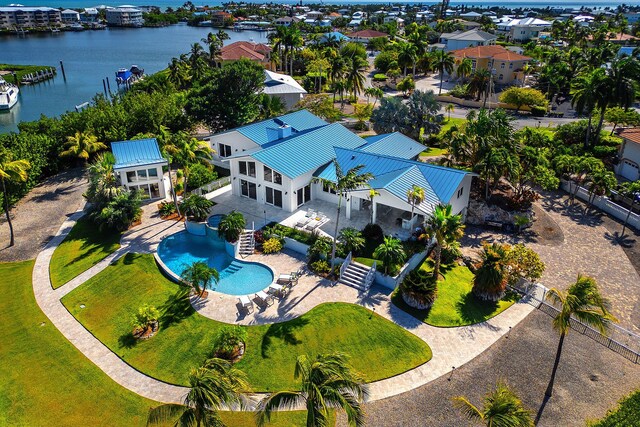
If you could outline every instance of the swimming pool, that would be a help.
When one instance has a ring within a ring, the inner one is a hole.
[[[191,264],[198,261],[206,262],[209,266],[217,269],[220,274],[220,279],[218,283],[213,285],[213,290],[219,292],[232,295],[242,295],[253,294],[268,287],[273,282],[274,276],[272,270],[263,264],[239,260],[232,257],[227,254],[224,241],[220,239],[215,231],[207,228],[207,235],[201,236],[191,234],[186,231],[182,231],[167,237],[158,246],[157,253],[164,264],[174,273],[178,276]]]

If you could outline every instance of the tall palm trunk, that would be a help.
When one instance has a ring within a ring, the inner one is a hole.
[[[435,257],[434,255],[435,260],[434,265],[433,276],[437,281],[439,274],[439,272],[441,264],[441,252],[442,248],[440,243],[436,241],[435,252]]]
[[[173,182],[170,163],[168,166],[168,171],[172,193],[173,199],[176,209],[179,218],[181,216],[178,203],[177,196]]]
[[[332,244],[331,263],[331,271],[334,272],[334,263],[336,254],[337,244],[337,239],[339,227],[339,222],[341,210],[341,206],[343,197],[342,192],[339,197],[338,205],[337,210],[337,215],[334,235]]]
[[[5,180],[1,178],[2,184],[3,195],[4,201],[4,207],[8,225],[9,225],[10,233],[10,242],[9,247],[12,247],[14,244],[14,232],[9,212],[9,203],[8,196],[5,184]]]
[[[620,238],[623,238],[625,234],[626,229],[630,215],[631,214],[635,203],[635,199],[632,199],[631,207],[629,209],[624,221],[623,228],[621,233]]]
[[[600,134],[602,129],[605,116],[606,108],[606,106],[601,109],[601,112],[599,122],[596,131],[594,144],[595,146],[598,142],[600,138]]]
[[[566,334],[564,331],[560,336],[559,342],[552,372],[549,384],[545,392],[545,396],[548,398],[552,396],[554,382],[560,360],[563,344]]]
[[[588,149],[590,145],[591,129],[593,112],[592,111],[589,113],[588,122],[588,127],[586,133],[586,137],[584,147],[586,149]]]

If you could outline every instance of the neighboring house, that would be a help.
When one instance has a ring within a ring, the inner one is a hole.
[[[312,200],[322,200],[337,204],[338,196],[329,188],[313,181],[319,178],[335,181],[336,173],[333,160],[337,161],[344,172],[357,165],[364,165],[363,172],[371,172],[374,176],[369,185],[380,194],[371,202],[368,189],[356,190],[346,195],[344,202],[346,217],[350,219],[352,210],[372,210],[374,223],[378,214],[396,216],[404,228],[411,228],[417,224],[420,216],[429,216],[437,204],[451,204],[455,213],[466,213],[471,185],[471,174],[465,171],[437,166],[414,160],[425,147],[405,136],[395,133],[363,139],[338,123],[328,124],[304,109],[297,112],[245,126],[212,136],[210,140],[212,147],[222,154],[230,169],[232,194],[293,212]],[[414,184],[424,188],[426,200],[415,208],[415,216],[411,218],[411,206],[407,201],[407,192]]]
[[[440,37],[439,43],[445,46],[445,51],[452,51],[469,47],[495,45],[498,36],[480,30],[476,30],[462,31],[456,31],[452,33],[442,33]]]
[[[605,40],[613,44],[622,45],[637,45],[639,40],[638,38],[631,35],[622,33],[616,34],[610,34]],[[586,38],[590,41],[594,40],[593,39],[592,35],[590,35]]]
[[[210,13],[211,26],[220,27],[226,26],[225,25],[228,20],[232,20],[233,18],[232,14],[228,13],[224,11],[221,11],[217,10],[219,11],[214,11]]]
[[[297,23],[301,20],[295,17],[283,16],[285,17],[281,17],[277,18],[274,22],[274,25],[279,26],[290,27],[293,23]]]
[[[357,42],[366,43],[371,39],[381,37],[387,38],[389,34],[374,30],[368,29],[354,32],[348,35],[352,40]]]
[[[273,64],[270,58],[271,48],[265,44],[243,41],[238,41],[222,47],[220,53],[218,61],[219,66],[227,62],[237,61],[242,58],[246,58],[258,62],[267,69],[272,70],[273,68]]]
[[[80,20],[80,13],[74,10],[68,9],[61,11],[61,19],[63,23],[68,24],[78,23]]]
[[[60,10],[49,7],[26,7],[18,5],[16,6],[0,7],[0,28],[4,29],[19,28],[34,28],[55,26],[59,26],[62,21]]]
[[[640,179],[640,128],[628,128],[619,133],[619,136],[623,138],[623,143],[619,152],[619,162],[616,168],[616,173],[620,176],[630,181],[635,181]]]
[[[472,70],[481,69],[487,69],[491,71],[497,84],[505,85],[522,83],[524,76],[523,67],[533,59],[531,58],[511,51],[501,46],[494,45],[492,46],[481,46],[462,49],[452,51],[453,56],[458,59],[469,58],[472,60]]]
[[[132,7],[125,6],[110,9],[106,9],[106,17],[107,25],[119,27],[139,27],[143,25],[143,14],[142,10]]]
[[[276,73],[271,71],[265,70],[265,79],[263,92],[269,95],[281,99],[285,106],[287,111],[293,109],[298,102],[303,99],[303,98],[307,92],[295,79],[288,75]]]
[[[80,18],[81,22],[86,23],[95,23],[99,21],[99,13],[97,9],[95,8],[86,8],[83,13],[80,14]]]
[[[481,29],[479,28],[483,25],[479,23],[474,21],[468,21],[461,19],[455,19],[457,20],[452,20],[457,24],[461,26],[462,26],[463,31],[467,31],[477,29]]]
[[[351,39],[340,32],[329,32],[324,34],[318,39],[318,43],[322,44],[327,42],[330,41],[345,42],[345,43],[350,41]]]
[[[520,42],[523,42],[538,38],[541,32],[545,31],[551,28],[552,22],[532,17],[531,18],[515,19],[508,22],[497,25],[497,31],[505,36],[509,40]]]
[[[148,197],[152,199],[164,198],[171,192],[169,180],[164,179],[163,167],[168,164],[167,160],[163,158],[160,152],[156,138],[147,139],[115,142],[111,142],[111,149],[116,161],[113,169],[119,180],[120,184],[129,190],[140,190]]]
[[[469,19],[473,20],[481,18],[483,15],[480,13],[472,11],[464,13],[463,13],[459,15],[461,18],[465,19]]]

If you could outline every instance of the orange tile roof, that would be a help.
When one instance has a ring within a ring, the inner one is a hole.
[[[235,42],[223,47],[221,50],[220,57],[223,60],[238,60],[241,58],[247,58],[252,60],[263,61],[265,60],[265,55],[269,53],[272,49],[268,46],[263,44],[259,44],[243,41]]]
[[[609,36],[606,37],[606,40],[613,41],[635,41],[639,39],[631,35],[622,33],[623,34],[617,33],[619,34],[613,34]],[[591,34],[586,38],[589,40],[593,40],[593,36]]]
[[[368,30],[363,30],[359,31],[349,34],[350,37],[355,38],[367,38],[386,37],[389,35],[387,34],[379,31],[367,29]]]
[[[619,134],[619,136],[628,140],[632,142],[640,144],[640,128],[629,128],[622,130]]]
[[[532,58],[513,52],[498,45],[490,45],[488,46],[483,46],[471,47],[455,50],[451,52],[455,57],[470,58],[492,58],[496,60],[511,61],[527,61],[532,60]]]

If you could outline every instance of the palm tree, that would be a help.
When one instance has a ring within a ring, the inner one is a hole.
[[[398,64],[403,67],[405,77],[407,74],[407,67],[412,64],[413,67],[413,73],[415,76],[415,68],[418,57],[418,54],[416,46],[410,43],[400,42],[398,46]]]
[[[503,296],[507,285],[507,274],[505,260],[507,253],[506,248],[500,244],[495,242],[490,245],[488,244],[483,245],[483,250],[480,255],[481,261],[476,271],[473,281],[473,287],[472,291],[475,296],[483,300],[499,301]]]
[[[595,279],[587,276],[578,275],[576,282],[570,286],[566,292],[553,288],[547,292],[546,298],[559,306],[560,311],[553,320],[553,327],[560,333],[560,337],[550,381],[545,394],[548,398],[552,396],[554,381],[559,363],[564,340],[569,331],[571,317],[575,318],[579,321],[597,329],[602,333],[606,332],[611,321],[617,321],[609,311],[609,301],[601,296]]]
[[[67,137],[67,141],[64,146],[65,150],[60,153],[61,156],[66,157],[73,157],[81,159],[86,165],[91,155],[101,150],[107,149],[107,146],[102,142],[98,141],[96,136],[89,132],[84,132],[76,131],[74,135]]]
[[[347,253],[352,252],[355,254],[360,250],[364,248],[365,244],[365,240],[362,234],[362,232],[357,229],[348,227],[342,229],[339,234],[338,238],[342,243],[346,254]]]
[[[469,83],[469,95],[476,95],[476,101],[478,101],[484,96],[485,100],[489,93],[489,87],[492,76],[490,71],[486,69],[477,69],[472,75],[471,79]]]
[[[353,56],[348,60],[347,65],[347,71],[345,76],[346,84],[350,88],[351,92],[354,97],[363,91],[365,82],[364,70],[368,65],[367,61],[358,56]]]
[[[629,218],[636,203],[640,203],[640,181],[635,181],[625,188],[622,194],[626,197],[631,198],[631,205],[628,210],[623,226],[620,236],[621,239],[624,238],[626,229],[628,222]]]
[[[198,296],[198,298],[203,297],[207,289],[211,286],[212,282],[218,283],[219,279],[219,273],[216,268],[211,267],[206,263],[202,261],[197,261],[186,268],[181,275],[181,279],[185,285],[191,287]]]
[[[442,50],[437,50],[433,56],[434,68],[439,72],[440,76],[439,95],[441,94],[444,76],[445,72],[449,74],[453,71],[454,63],[455,63],[453,55],[449,52],[446,52]]]
[[[220,409],[236,405],[241,408],[245,406],[243,393],[249,389],[245,374],[233,366],[230,362],[220,359],[209,359],[203,367],[192,369],[189,376],[190,389],[185,398],[183,404],[164,404],[150,410],[146,425],[164,425],[175,422],[174,426],[183,427],[218,427],[224,425],[218,413]]]
[[[321,178],[314,178],[314,182],[318,182],[335,191],[338,196],[337,215],[331,257],[331,265],[332,271],[334,267],[337,239],[342,202],[347,193],[363,187],[370,188],[368,182],[374,177],[370,172],[361,173],[364,165],[355,166],[344,173],[338,162],[334,158],[333,163],[336,173],[336,182]]]
[[[413,222],[414,213],[416,205],[420,205],[425,199],[425,190],[421,187],[414,184],[407,192],[407,200],[411,207],[411,219]]]
[[[448,115],[448,119],[450,122],[451,118],[451,113],[454,112],[455,108],[453,104],[451,103],[447,103],[445,107],[445,113],[446,111]]]
[[[580,114],[586,113],[588,117],[588,123],[584,148],[588,148],[590,144],[592,127],[592,119],[595,108],[603,103],[603,91],[606,78],[605,70],[601,68],[597,68],[593,70],[579,74],[573,81],[570,92],[572,105],[576,110]]]
[[[458,407],[469,420],[480,422],[488,427],[532,427],[534,424],[529,411],[524,406],[522,402],[515,393],[506,383],[499,381],[494,389],[485,395],[483,408],[479,408],[472,404],[467,398],[460,396],[454,398],[454,405]]]
[[[218,236],[224,236],[225,240],[231,243],[235,242],[239,239],[240,235],[244,230],[246,223],[245,219],[241,213],[237,211],[233,210],[221,219],[218,225]]]
[[[283,41],[285,46],[285,51],[289,53],[288,55],[290,64],[289,74],[293,76],[293,65],[294,55],[295,49],[303,45],[304,42],[300,30],[295,26],[291,26],[286,28]]]
[[[186,88],[188,85],[191,77],[190,74],[190,66],[185,62],[181,61],[174,57],[171,61],[168,67],[169,72],[168,75],[169,79],[177,88],[182,89]]]
[[[22,159],[13,161],[11,152],[3,147],[0,150],[0,182],[2,183],[2,187],[5,213],[10,232],[10,239],[9,248],[15,244],[13,227],[10,216],[10,206],[9,195],[7,191],[6,184],[8,182],[14,183],[25,182],[28,176],[27,171],[30,167],[30,163],[26,160]]]
[[[470,74],[471,76],[473,65],[471,59],[467,58],[465,58],[458,62],[457,61],[456,73],[456,77],[459,79],[466,79]]]
[[[451,205],[437,205],[431,215],[427,220],[425,224],[425,232],[430,238],[435,240],[434,255],[435,260],[433,274],[434,278],[438,278],[440,270],[442,248],[452,244],[463,235],[464,226],[461,214],[452,214],[452,209]]]
[[[316,356],[315,360],[311,360],[308,356],[302,355],[297,358],[294,374],[295,379],[301,378],[301,391],[283,391],[274,393],[266,397],[260,402],[256,416],[256,422],[259,427],[265,426],[271,419],[272,413],[280,409],[290,409],[302,404],[306,405],[307,416],[306,427],[323,427],[327,425],[330,408],[341,408],[345,410],[349,426],[356,427],[364,426],[364,411],[361,404],[367,394],[362,378],[347,365],[346,356],[339,353],[333,354],[323,354]]]
[[[189,175],[190,166],[198,163],[210,168],[211,164],[209,162],[212,158],[213,151],[210,147],[207,142],[198,140],[192,137],[186,132],[181,131],[175,134],[171,137],[169,142],[164,145],[164,150],[171,155],[173,161],[175,161],[183,167],[185,174],[184,187],[186,191]]]
[[[98,155],[94,161],[87,169],[89,181],[89,185],[84,197],[95,206],[103,206],[122,192],[122,187],[118,186],[117,182],[117,178],[114,172],[113,167],[115,163],[115,158],[111,152],[105,152]]]
[[[609,194],[610,191],[616,187],[618,183],[614,173],[603,168],[602,169],[598,169],[591,174],[588,187],[589,197],[587,206],[585,209],[585,215],[593,204],[596,196],[603,196]]]
[[[389,267],[394,266],[402,262],[406,259],[406,254],[403,248],[402,243],[399,239],[389,236],[385,236],[383,242],[374,250],[373,257],[382,261],[384,265],[385,275],[389,273]]]

